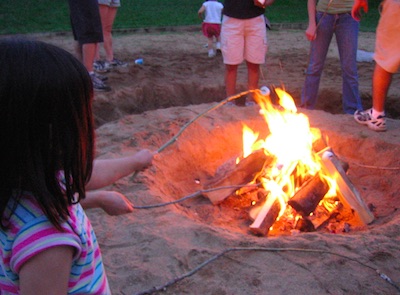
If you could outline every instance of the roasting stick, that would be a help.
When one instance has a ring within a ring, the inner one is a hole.
[[[175,200],[173,201],[162,203],[150,205],[137,206],[132,204],[132,206],[136,209],[149,209],[154,208],[161,207],[178,203],[183,201],[186,200],[197,197],[209,192],[233,188],[234,189],[239,189],[245,187],[258,187],[262,184],[260,183],[258,184],[247,184],[241,185],[223,186],[207,189],[197,191],[191,194]]]
[[[201,113],[184,125],[176,135],[174,136],[167,142],[158,149],[156,153],[160,153],[161,152],[176,141],[177,141],[178,137],[183,133],[186,128],[198,119],[206,114],[211,111],[216,109],[225,104],[228,102],[232,101],[239,98],[252,92],[261,91],[261,90],[256,89],[258,90],[250,90],[242,92],[232,96],[228,97],[215,105],[214,105],[202,113]],[[134,177],[139,173],[139,170],[133,174],[133,178]]]
[[[184,125],[177,134],[162,146],[158,149],[158,153],[163,151],[166,148],[177,140],[179,136],[183,133],[186,128],[198,119],[200,118],[209,112],[216,109],[220,107],[228,102],[235,100],[241,97],[250,93],[257,92],[263,93],[261,92],[264,90],[254,89],[256,90],[251,90],[245,91],[235,95],[228,97],[215,105],[212,106],[208,109],[202,113],[201,113]]]
[[[262,89],[249,90],[242,92],[232,96],[228,97],[220,102],[212,106],[205,111],[201,113],[184,125],[176,135],[174,136],[157,150],[157,154],[161,152],[176,141],[178,138],[184,131],[187,128],[194,122],[209,112],[216,109],[220,107],[228,102],[235,100],[241,97],[250,93],[258,92],[262,95],[269,95],[269,91],[268,87],[264,86],[260,88]],[[169,202],[151,205],[137,206],[133,204],[131,205],[136,209],[148,209],[160,207],[169,205],[173,204],[189,199],[197,197],[207,192],[229,188],[231,187],[224,186],[222,187],[218,187],[206,190],[200,190],[192,194],[186,196],[180,199]],[[232,186],[238,189],[245,185]],[[139,171],[136,171],[133,177],[137,175]],[[250,186],[247,183],[246,186]],[[258,184],[255,185],[258,186]]]

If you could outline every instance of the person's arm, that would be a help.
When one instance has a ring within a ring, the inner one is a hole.
[[[366,14],[368,11],[368,1],[366,0],[354,0],[354,4],[353,5],[351,14],[353,18],[357,21],[360,21],[361,19],[361,10],[365,10],[364,11]]]
[[[198,16],[202,21],[203,19],[203,14],[205,11],[205,7],[203,4],[198,11]]]
[[[308,40],[311,41],[315,40],[316,36],[317,25],[316,24],[316,8],[317,0],[308,0],[307,6],[308,14],[308,26],[305,33]]]
[[[105,211],[108,215],[115,216],[130,213],[132,212],[134,208],[132,203],[122,194],[118,192],[114,191],[105,191],[102,190],[98,191],[90,191],[86,192],[86,198],[80,200],[81,205],[85,210],[93,208],[100,208]]]
[[[70,246],[56,246],[43,251],[29,259],[28,261],[23,264],[19,272],[20,288],[20,295],[35,295],[39,294],[44,295],[64,295],[68,293],[68,285],[71,269],[74,249]]]
[[[145,169],[151,165],[153,159],[154,153],[146,149],[144,149],[129,157],[118,158],[112,159],[99,159],[94,161],[92,175],[90,181],[87,183],[86,188],[88,190],[93,190],[102,188],[110,185],[119,179],[128,175],[136,171],[140,171]]]

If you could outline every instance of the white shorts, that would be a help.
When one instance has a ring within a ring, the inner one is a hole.
[[[237,19],[224,15],[222,20],[221,35],[221,48],[224,63],[230,65],[236,65],[240,64],[245,60],[251,63],[257,64],[261,64],[265,63],[265,58],[267,50],[267,38],[265,18],[264,14],[250,19]]]
[[[112,7],[119,7],[121,6],[120,1],[121,0],[98,0],[98,4],[101,5],[106,5]]]
[[[383,7],[376,32],[376,40],[374,58],[377,64],[390,73],[396,73],[400,67],[400,0],[386,0],[382,3]]]

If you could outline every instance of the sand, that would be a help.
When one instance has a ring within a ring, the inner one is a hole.
[[[257,237],[249,233],[248,227],[251,222],[243,212],[234,206],[232,200],[214,206],[206,197],[200,196],[171,205],[148,209],[137,209],[132,213],[120,216],[109,216],[99,209],[87,210],[102,249],[106,269],[113,294],[139,294],[156,286],[162,286],[174,278],[184,275],[215,255],[232,248],[228,252],[187,277],[165,289],[164,294],[393,294],[400,292],[393,284],[400,286],[400,199],[399,195],[400,147],[400,82],[398,74],[394,78],[388,101],[388,132],[376,133],[356,123],[350,115],[341,114],[341,77],[337,49],[334,42],[331,46],[321,84],[317,111],[298,110],[308,116],[312,127],[318,128],[337,156],[349,163],[348,177],[360,193],[365,204],[373,209],[374,221],[367,225],[352,225],[349,232],[322,229],[314,232]],[[211,59],[207,57],[206,41],[198,30],[172,30],[129,33],[115,36],[114,45],[117,57],[129,62],[129,66],[107,73],[112,92],[95,94],[94,108],[97,130],[97,157],[102,158],[117,157],[133,153],[142,148],[157,150],[179,132],[185,124],[225,98],[223,81],[224,69],[221,56]],[[177,140],[157,155],[151,168],[134,176],[127,176],[108,188],[122,192],[137,206],[149,205],[170,202],[199,191],[206,180],[214,174],[217,168],[241,151],[241,128],[243,121],[256,128],[264,128],[257,106],[243,108],[223,106],[206,114],[188,127]],[[284,87],[298,103],[303,83],[309,45],[302,30],[281,29],[269,31],[269,51],[266,64],[262,68],[261,85]],[[373,62],[359,62],[360,90],[365,108],[371,106],[371,83]],[[51,34],[37,37],[72,51],[72,36]],[[359,48],[371,52],[374,48],[375,35],[371,33],[360,33]],[[239,91],[246,90],[246,67],[240,66],[238,79]],[[392,280],[392,284],[380,277],[377,271],[385,273]],[[143,58],[144,65],[133,64],[136,58]]]

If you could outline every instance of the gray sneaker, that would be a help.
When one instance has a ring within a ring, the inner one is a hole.
[[[108,65],[107,65],[105,61],[98,60],[93,63],[93,68],[96,72],[101,73],[105,73],[109,72],[112,67]]]
[[[107,76],[96,73],[93,74],[102,81],[103,81],[103,82],[108,80],[108,77]]]
[[[93,88],[95,91],[99,91],[106,92],[111,91],[111,87],[107,86],[104,82],[97,77],[95,73],[91,73],[90,76],[92,80]]]
[[[120,67],[127,67],[128,65],[129,64],[125,62],[118,59],[114,58],[111,62],[105,61],[105,63],[104,63],[107,68]]]
[[[365,111],[361,111],[357,110],[354,114],[354,119],[360,124],[367,125],[371,130],[378,131],[385,131],[387,130],[386,125],[386,119],[384,115],[383,116],[381,115],[376,118],[373,118],[372,113],[372,108]]]

